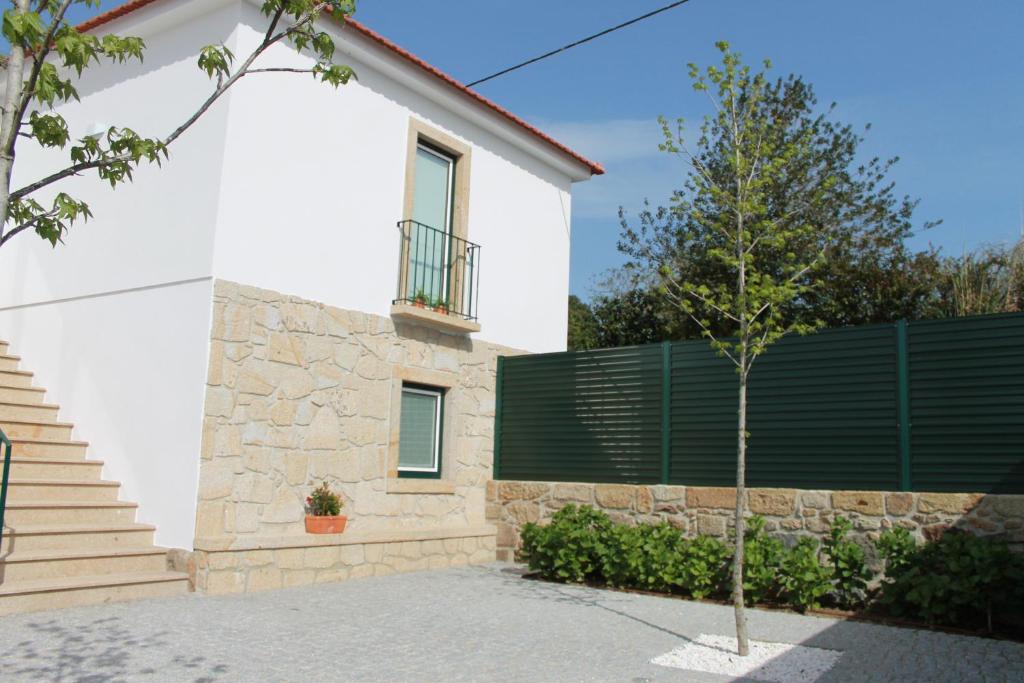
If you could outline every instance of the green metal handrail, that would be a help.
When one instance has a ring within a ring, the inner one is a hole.
[[[2,540],[5,513],[11,461],[12,447],[12,443],[2,429],[0,429],[0,447],[4,449],[2,479],[0,482],[0,540]]]

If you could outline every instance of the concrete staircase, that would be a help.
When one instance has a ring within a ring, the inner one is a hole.
[[[167,550],[153,545],[154,526],[135,523],[136,504],[118,501],[119,482],[101,480],[102,461],[86,459],[87,443],[71,440],[73,424],[58,422],[58,406],[44,403],[45,390],[32,386],[32,373],[19,370],[20,358],[9,354],[7,342],[0,341],[0,426],[12,442],[13,450],[2,543],[0,547],[0,615],[37,610],[182,594],[189,590],[188,576],[167,569]]]

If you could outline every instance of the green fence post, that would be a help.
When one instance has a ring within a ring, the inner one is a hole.
[[[907,320],[899,320],[896,325],[897,363],[897,417],[899,433],[899,480],[900,490],[905,491],[911,490],[911,469],[910,410],[909,370]]]
[[[493,479],[497,480],[500,479],[501,445],[502,425],[502,401],[503,387],[504,365],[505,358],[498,355],[497,364],[495,386],[495,415],[493,453]]]
[[[671,425],[671,342],[665,340],[662,344],[662,381],[661,414],[661,483],[668,485],[670,474]]]

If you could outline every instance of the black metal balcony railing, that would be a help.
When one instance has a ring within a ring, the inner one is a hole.
[[[408,304],[476,322],[479,279],[480,246],[446,232],[412,220],[398,221],[401,238],[398,291],[394,303]]]

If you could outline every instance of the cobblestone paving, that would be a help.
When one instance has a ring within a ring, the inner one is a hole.
[[[239,596],[186,597],[30,614],[0,619],[0,681],[602,681],[695,681],[727,679],[651,665],[650,660],[701,634],[732,634],[732,613],[728,607],[522,580],[510,568],[497,565],[354,580],[342,583]],[[776,612],[751,611],[751,638],[842,650],[840,661],[821,681],[1024,681],[1024,645]]]

